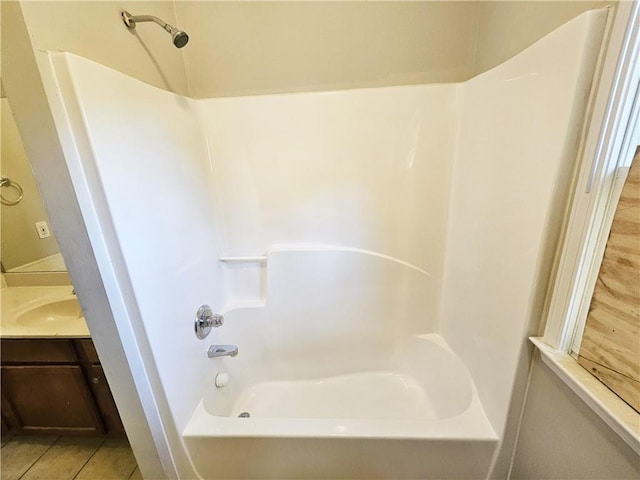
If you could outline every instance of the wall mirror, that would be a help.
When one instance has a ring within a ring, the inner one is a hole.
[[[3,272],[12,273],[53,272],[67,271],[47,215],[42,198],[24,149],[23,144],[8,101],[3,91],[0,100],[1,123],[0,140],[0,217],[1,221],[0,240],[0,256]]]

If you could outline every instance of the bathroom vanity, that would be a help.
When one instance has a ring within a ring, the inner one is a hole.
[[[2,289],[2,324],[0,344],[1,374],[1,421],[3,433],[74,435],[124,435],[124,430],[96,351],[83,318],[81,310],[70,287],[10,287]]]

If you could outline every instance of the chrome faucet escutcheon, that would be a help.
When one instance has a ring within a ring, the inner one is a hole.
[[[207,305],[202,305],[197,311],[194,325],[195,333],[198,339],[204,339],[210,332],[213,327],[219,327],[223,325],[224,321],[224,317],[219,314],[214,314],[211,308]]]

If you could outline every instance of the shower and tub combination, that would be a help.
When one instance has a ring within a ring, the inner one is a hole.
[[[464,83],[407,86],[230,98],[192,99],[155,88],[89,60],[67,53],[49,53],[52,80],[48,93],[76,192],[102,273],[112,279],[107,294],[150,346],[163,397],[170,412],[164,428],[179,441],[173,457],[184,478],[482,478],[488,475],[504,431],[518,363],[528,328],[537,322],[561,222],[563,202],[574,171],[580,129],[607,13],[598,9],[579,16],[503,64]]]

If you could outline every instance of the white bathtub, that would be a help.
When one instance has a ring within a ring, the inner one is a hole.
[[[376,472],[367,471],[365,477],[337,461],[332,450],[357,447],[350,455],[359,466],[365,457],[360,458],[362,447],[398,449],[397,441],[420,445],[444,443],[483,450],[482,462],[488,462],[497,437],[484,412],[468,369],[438,334],[407,333],[437,324],[427,315],[429,298],[436,284],[428,273],[394,258],[356,249],[297,245],[272,249],[263,259],[224,259],[231,269],[226,275],[228,283],[239,286],[230,295],[248,302],[225,311],[225,324],[210,335],[212,344],[238,344],[238,356],[210,358],[210,384],[182,435],[195,470],[205,478],[335,478],[367,478]],[[391,463],[404,464],[409,478],[446,477],[421,455],[414,462],[402,454]],[[270,452],[268,460],[243,464],[231,453],[224,453],[231,444],[239,448],[265,448]],[[478,456],[469,462],[460,457],[448,478],[473,478],[478,473]],[[320,471],[300,467],[313,462],[318,450],[328,449]],[[290,461],[292,441],[304,445],[293,465]],[[229,376],[227,385],[217,388],[213,379],[219,375]],[[275,465],[281,465],[283,469],[266,474]]]
[[[205,436],[207,432],[212,435],[252,437],[269,436],[307,437],[422,438],[435,437],[495,440],[496,436],[484,414],[472,380],[465,366],[451,351],[439,335],[431,334],[408,337],[400,346],[374,351],[387,366],[385,370],[365,369],[356,373],[347,371],[328,377],[300,376],[286,380],[261,379],[253,383],[243,382],[241,369],[233,369],[234,359],[211,359],[215,373],[228,374],[229,384],[220,388],[212,385],[200,404],[185,432],[186,436]],[[250,418],[238,418],[244,412],[249,412]],[[269,371],[270,365],[262,365],[262,370]],[[309,365],[308,370],[313,371],[316,365]],[[327,361],[332,362],[329,350]]]
[[[241,357],[211,359],[215,372],[229,374],[229,383],[220,389],[212,385],[198,406],[184,433],[184,440],[195,470],[206,478],[475,478],[479,471],[485,472],[498,439],[485,414],[468,371],[438,334],[409,336],[395,345],[383,346],[370,353],[378,359],[357,373],[347,371],[328,377],[300,376],[286,380],[261,379],[251,383],[241,379],[244,368],[234,368],[234,362]],[[257,453],[249,462],[238,461],[248,452]],[[277,370],[277,366],[261,365],[261,371]],[[308,371],[316,370],[316,365],[308,365]],[[387,366],[384,370],[375,367],[381,363]],[[238,417],[245,412],[250,414],[249,418]],[[441,455],[446,447],[447,461]],[[330,350],[326,362],[331,363]]]

